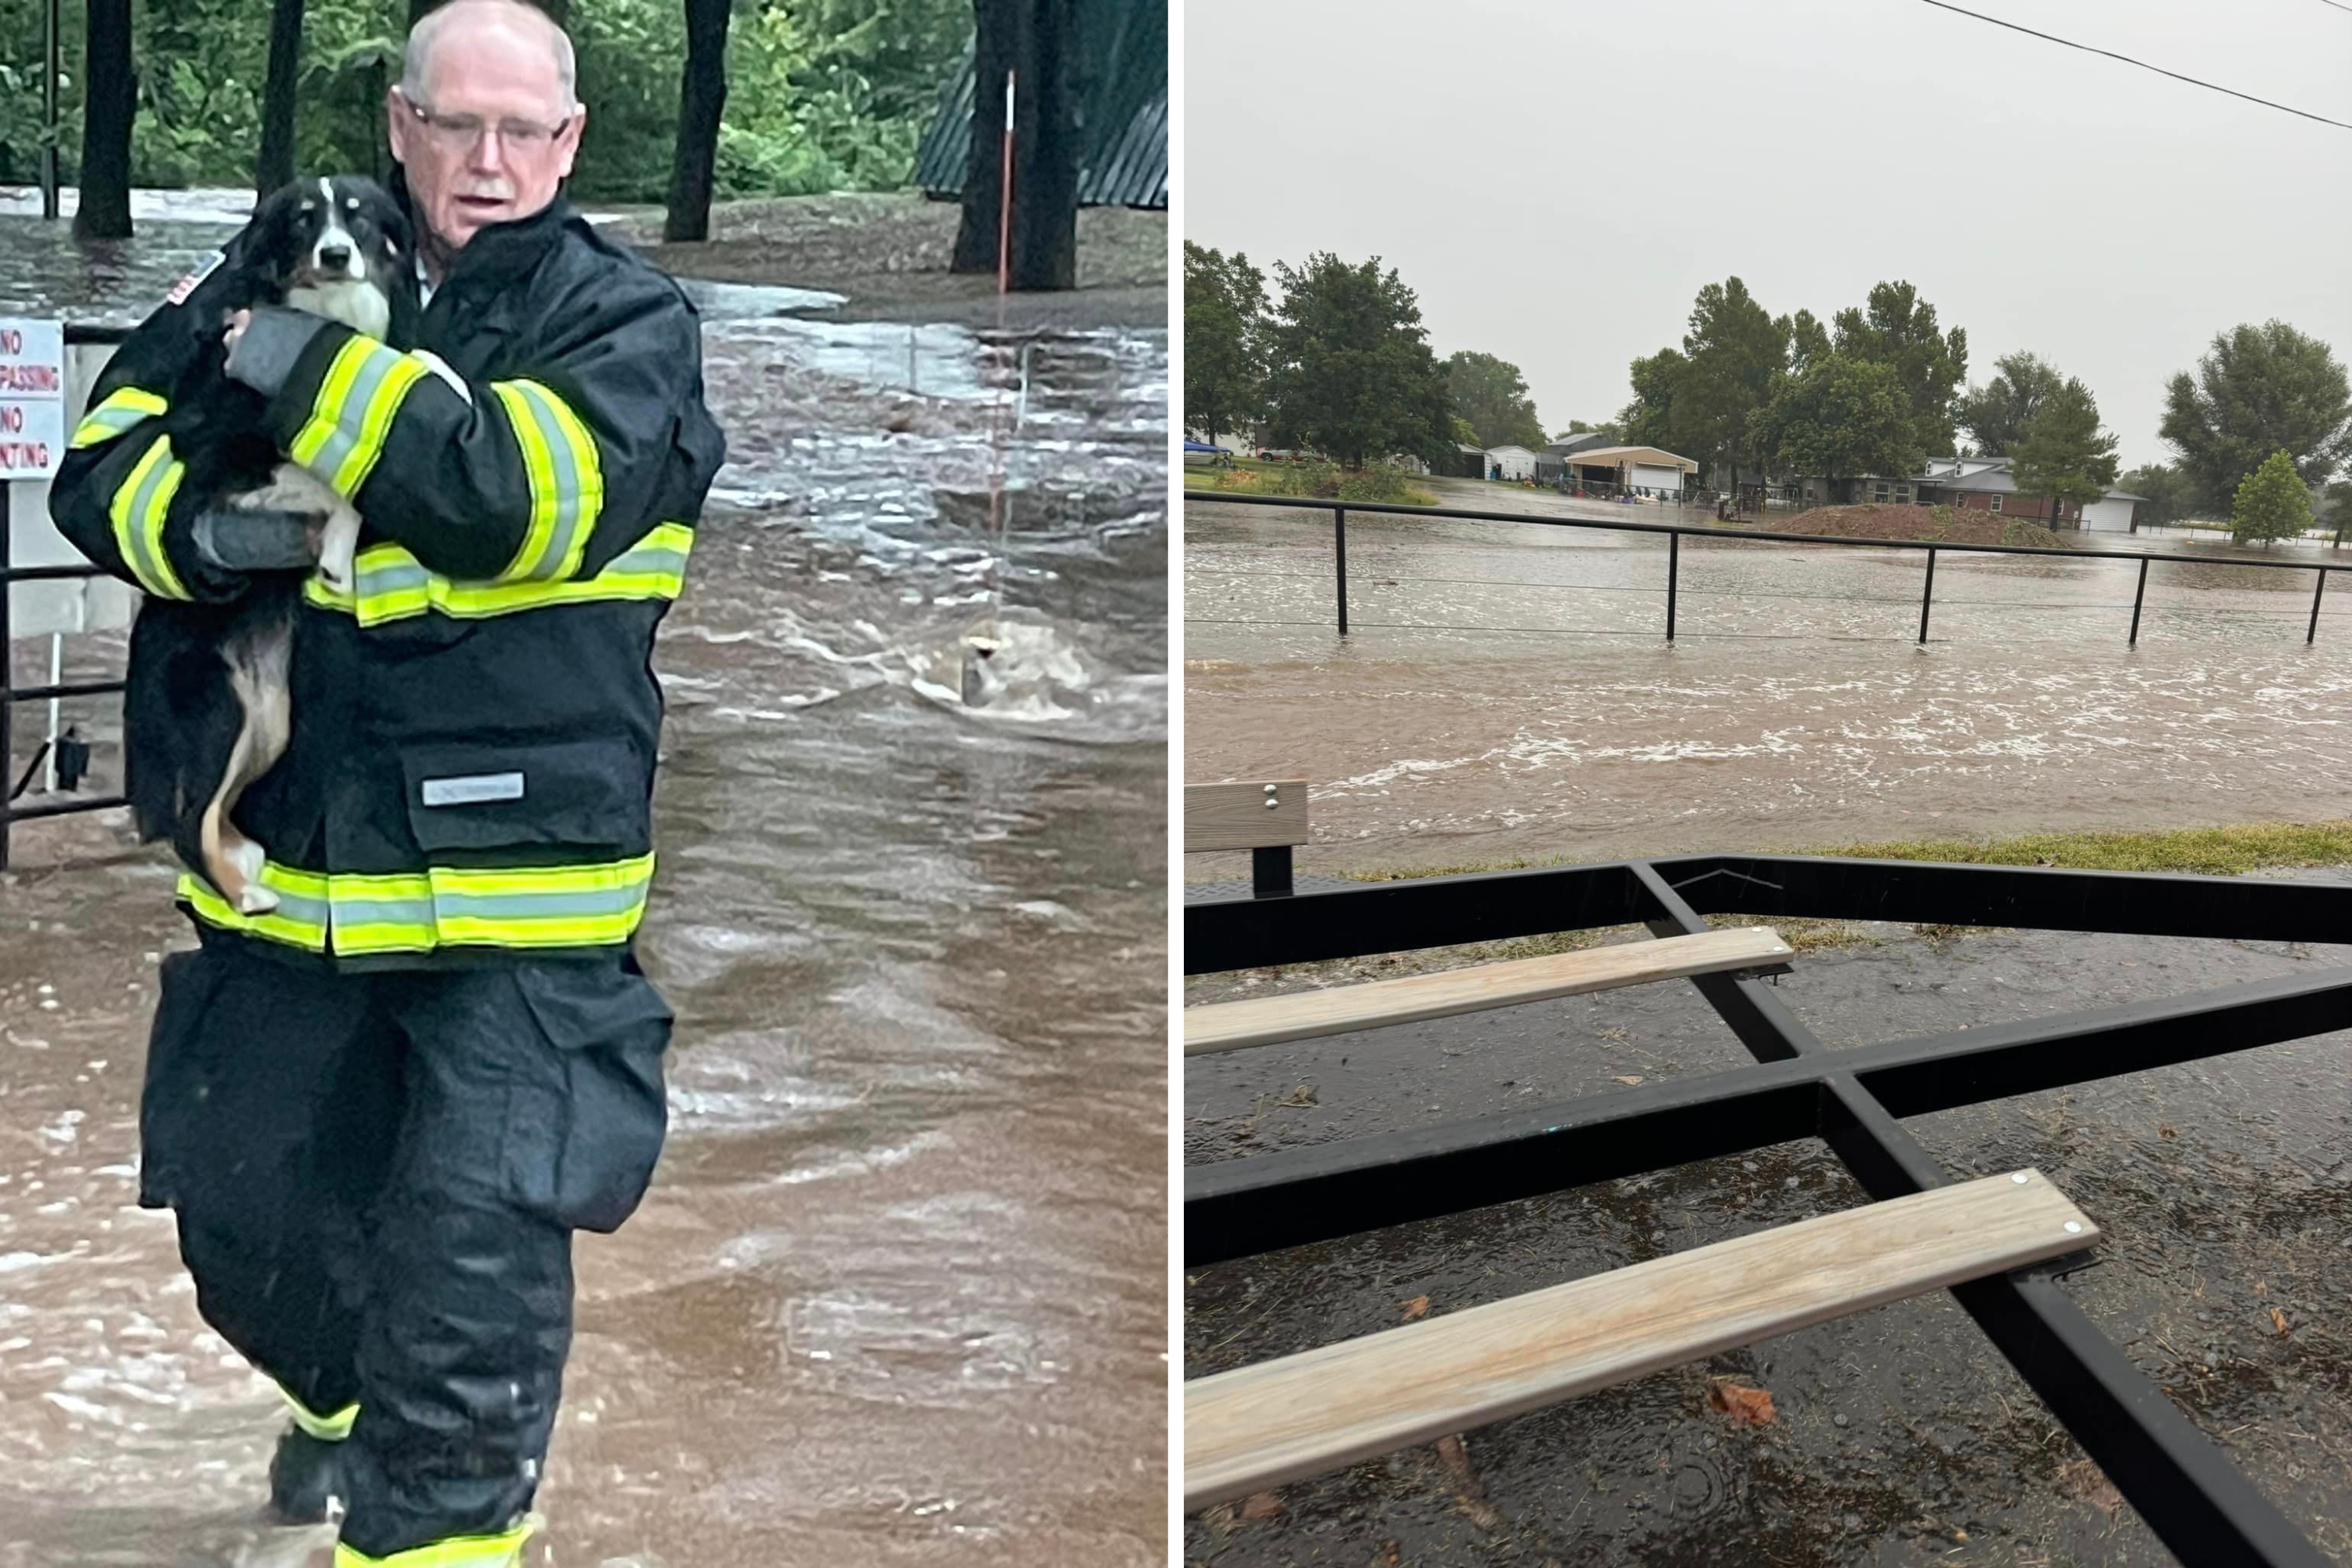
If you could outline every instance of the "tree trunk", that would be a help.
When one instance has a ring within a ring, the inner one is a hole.
[[[266,79],[262,105],[262,135],[256,170],[256,195],[263,197],[294,180],[295,99],[305,0],[273,0]]]
[[[730,8],[730,0],[686,0],[688,52],[681,77],[681,106],[664,230],[665,242],[708,240],[716,152],[726,93],[725,56]]]
[[[1009,285],[1015,289],[1066,289],[1076,288],[1076,230],[1079,153],[1076,127],[1081,56],[1076,0],[975,0],[977,85],[961,220],[951,266],[956,272],[989,272],[998,267],[1004,100],[1008,75],[1015,77],[1015,139]]]
[[[131,237],[130,175],[131,132],[136,106],[136,87],[131,66],[131,0],[88,0],[84,78],[85,92],[79,205],[72,231],[78,239],[121,238]]]

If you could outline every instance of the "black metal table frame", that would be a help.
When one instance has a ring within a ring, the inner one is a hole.
[[[1850,1048],[1829,1048],[1760,978],[1717,974],[1692,982],[1756,1058],[1756,1064],[1477,1119],[1188,1167],[1183,1208],[1183,1256],[1192,1268],[1809,1138],[1822,1138],[1874,1201],[1941,1186],[1948,1178],[1900,1119],[2352,1028],[2352,967],[2334,969],[2078,1013]],[[1198,973],[1634,923],[1664,937],[1706,931],[1707,914],[1855,920],[2237,940],[2352,942],[2352,884],[1773,856],[1717,854],[1366,885],[1363,889],[1186,905],[1185,972]],[[2190,1568],[2323,1568],[2326,1560],[2056,1283],[2079,1257],[1953,1288],[1955,1298],[2175,1554]]]

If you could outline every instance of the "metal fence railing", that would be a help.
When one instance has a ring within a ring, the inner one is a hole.
[[[1905,1121],[1927,1114],[2309,1038],[2352,1027],[2352,967],[2314,965],[2280,977],[1922,1037],[1893,1029],[1880,1043],[1832,1048],[1765,981],[1725,973],[1692,983],[1755,1061],[1585,1098],[1189,1165],[1184,1173],[1184,1264],[1192,1269],[1810,1139],[1822,1138],[1874,1201],[1940,1187],[1953,1179]],[[2352,884],[1762,855],[1709,855],[1399,881],[1273,899],[1228,898],[1184,907],[1182,953],[1187,974],[1290,965],[1431,947],[1634,924],[1661,938],[1709,931],[1708,915],[1862,920],[2245,942],[2336,942],[2352,928]],[[2327,1560],[2063,1286],[2066,1275],[2093,1259],[2081,1255],[1953,1286],[1953,1298],[2186,1568],[2323,1568]]]
[[[13,774],[15,708],[19,704],[119,694],[125,689],[122,679],[68,682],[54,678],[47,683],[22,688],[14,685],[14,629],[11,612],[12,589],[18,583],[85,579],[104,575],[100,569],[86,563],[23,566],[15,565],[5,509],[0,506],[0,773]],[[101,810],[128,804],[124,795],[83,795],[68,789],[72,798],[40,800],[28,805],[18,805],[18,784],[30,782],[30,767],[23,779],[0,778],[0,870],[8,867],[13,827],[20,822]],[[130,335],[127,328],[69,323],[64,327],[67,345],[117,345]]]
[[[1349,512],[1495,522],[1538,528],[1570,528],[1666,535],[1669,546],[1664,584],[1664,630],[1667,642],[1675,639],[1681,541],[1685,538],[1923,552],[1926,557],[1916,641],[1924,646],[1929,639],[1937,562],[1940,552],[2137,562],[2138,569],[2126,644],[2136,646],[2141,624],[2150,563],[2158,562],[2315,574],[2305,643],[2315,642],[2329,573],[2352,569],[2352,563],[2221,559],[2211,556],[2127,551],[1879,539],[1612,519],[1543,516],[1469,510],[1218,492],[1199,498],[1234,505],[1330,511],[1332,515],[1336,626],[1341,637],[1349,634],[1349,597],[1345,526]]]

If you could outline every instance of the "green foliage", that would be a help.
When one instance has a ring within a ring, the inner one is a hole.
[[[1955,519],[1955,510],[1948,503],[1938,503],[1932,510],[1932,514],[1937,528],[1939,535],[1949,529]]]
[[[1841,310],[1834,318],[1834,349],[1836,355],[1894,369],[1907,400],[1912,426],[1905,447],[1925,453],[1948,453],[1955,448],[1952,402],[1967,374],[1966,332],[1958,327],[1939,333],[1935,307],[1919,298],[1913,284],[1881,282],[1872,289],[1863,308]],[[1847,470],[1910,473],[1905,469]]]
[[[1854,359],[1834,353],[1810,364],[1803,374],[1789,378],[1775,399],[1757,416],[1755,441],[1768,459],[1792,472],[1841,479],[1871,474],[1906,474],[1916,471],[1924,461],[1905,383],[1893,364]]]
[[[2245,323],[2218,335],[2192,374],[2183,372],[2170,381],[2160,434],[2179,455],[2201,505],[2217,513],[2229,502],[2240,480],[2273,451],[2284,449],[2306,484],[2325,483],[2352,457],[2352,395],[2344,368],[2326,343],[2273,319],[2259,327]]]
[[[908,180],[915,147],[973,26],[970,0],[738,0],[729,46],[729,92],[716,177],[721,196],[798,195],[827,190],[899,188]],[[243,184],[250,179],[258,141],[269,7],[254,0],[142,0],[133,47],[140,89],[131,177],[140,185]],[[585,201],[661,201],[668,186],[685,48],[683,6],[675,0],[596,0],[572,12],[581,96],[591,109],[572,191]],[[383,172],[383,93],[397,78],[407,0],[309,0],[297,109],[297,164],[301,170]],[[31,180],[38,163],[43,0],[0,0],[0,180]],[[67,0],[63,124],[68,178],[79,155],[82,4]]]
[[[1619,414],[1625,444],[1649,446],[1676,451],[1675,444],[1685,433],[1678,420],[1677,403],[1688,362],[1680,351],[1668,347],[1647,358],[1634,360],[1629,369],[1634,397]]]
[[[2117,482],[2122,490],[2145,498],[2136,510],[2138,522],[2162,527],[2179,523],[2196,513],[2195,485],[2179,466],[2158,464],[2134,469],[2122,475]]]
[[[2097,500],[2116,479],[2117,438],[2101,432],[2095,401],[2081,380],[2071,378],[2042,395],[2032,422],[2015,453],[2011,470],[2020,492],[2053,498],[2055,501],[2087,505]]]
[[[1399,453],[1440,458],[1447,449],[1454,412],[1444,373],[1428,346],[1415,294],[1376,257],[1351,267],[1328,252],[1318,252],[1297,269],[1277,261],[1274,272],[1283,296],[1268,323],[1268,404],[1271,429],[1277,444],[1327,451],[1351,468],[1361,468],[1368,458]]]
[[[1731,465],[1735,476],[1741,466],[1759,470],[1763,463],[1753,437],[1756,416],[1771,399],[1785,372],[1790,321],[1772,320],[1737,276],[1721,284],[1706,284],[1696,296],[1682,344],[1685,362],[1675,396],[1670,433],[1679,444],[1666,448],[1683,455]]]
[[[1542,426],[1519,368],[1494,355],[1461,350],[1451,356],[1445,365],[1449,391],[1457,414],[1475,429],[1472,443],[1486,448],[1514,444],[1538,451],[1546,444]]]
[[[2287,450],[2276,450],[2240,484],[2235,494],[2231,516],[2233,542],[2241,544],[2298,537],[2312,526],[2313,517],[2310,492]]]
[[[2057,534],[2040,523],[2027,519],[2014,519],[2004,525],[2000,542],[2009,545],[2044,548],[2063,548],[2064,542]]]
[[[1361,471],[1346,476],[1339,485],[1338,499],[1353,501],[1397,504],[1429,504],[1427,496],[1411,483],[1411,476],[1402,467],[1390,463],[1376,462],[1369,465]]]
[[[1975,455],[2014,456],[2023,442],[2043,399],[2058,389],[2063,380],[2053,366],[2031,353],[2019,351],[1996,360],[1996,374],[1981,388],[1970,387],[1957,399],[1954,410],[1956,425],[1968,432]]]
[[[1238,251],[1230,258],[1187,239],[1183,247],[1183,330],[1184,377],[1182,416],[1187,429],[1198,431],[1208,440],[1234,432],[1263,412],[1265,374],[1264,342],[1265,300],[1263,274]]]
[[[1572,418],[1566,431],[1554,437],[1559,440],[1565,440],[1580,435],[1591,434],[1599,435],[1602,439],[1602,444],[1611,446],[1626,444],[1623,425],[1618,421],[1596,424]]]

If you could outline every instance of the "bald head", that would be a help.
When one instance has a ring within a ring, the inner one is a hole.
[[[576,68],[574,49],[567,35],[544,11],[521,0],[451,0],[424,16],[410,32],[405,45],[402,88],[415,100],[430,102],[435,59],[449,48],[463,52],[478,47],[519,46],[546,51],[560,88],[562,111],[576,106]]]
[[[421,19],[408,37],[403,79],[388,95],[389,139],[421,223],[420,251],[436,279],[456,253],[484,227],[530,217],[549,206],[572,168],[586,112],[576,99],[572,46],[546,14],[518,0],[454,0]]]

